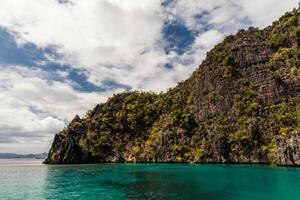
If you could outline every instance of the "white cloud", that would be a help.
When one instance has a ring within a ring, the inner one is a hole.
[[[195,39],[195,41],[192,47],[192,48],[191,52],[187,52],[189,57],[193,57],[191,58],[194,62],[195,63],[200,63],[204,58],[208,50],[214,47],[214,45],[222,41],[224,34],[216,30],[210,30],[198,35]]]
[[[147,59],[158,54],[163,55],[161,48],[157,42],[161,37],[161,31],[163,24],[160,2],[159,0],[145,0],[141,4],[139,0],[124,1],[126,0],[75,0],[72,5],[66,4],[61,5],[57,1],[51,0],[28,0],[25,2],[21,0],[1,0],[0,19],[0,24],[13,32],[20,45],[27,42],[31,42],[42,48],[49,46],[56,46],[58,52],[63,54],[63,61],[70,64],[74,67],[83,68],[89,71],[91,75],[90,80],[97,84],[109,78],[121,78],[116,81],[122,81],[131,85],[136,88],[141,88],[139,79],[146,78],[149,76],[147,67],[156,67],[157,63]],[[155,68],[150,70],[150,73],[155,72]],[[135,75],[138,70],[139,78]],[[126,81],[121,77],[126,77]],[[95,73],[97,78],[93,77]]]
[[[299,1],[297,0],[250,0],[229,0],[231,1],[223,0],[177,0],[172,3],[172,7],[168,9],[168,13],[173,16],[170,18],[176,18],[184,22],[184,24],[193,30],[199,30],[203,29],[203,22],[207,23],[215,28],[220,29],[226,34],[235,32],[241,28],[246,28],[250,24],[245,24],[245,20],[249,20],[252,25],[262,28],[270,24],[285,12],[297,7]],[[199,16],[203,17],[203,21],[199,21]]]
[[[178,71],[174,68],[170,70],[163,70],[163,64],[174,61],[173,55],[164,53],[163,45],[165,41],[162,35],[162,30],[165,20],[174,20],[181,21],[192,30],[202,32],[208,28],[213,29],[224,35],[235,32],[240,28],[247,26],[244,20],[250,20],[255,26],[262,26],[268,24],[285,11],[297,5],[297,0],[284,1],[280,0],[251,1],[241,0],[233,0],[229,1],[223,0],[180,0],[174,1],[167,7],[161,7],[161,0],[143,0],[142,4],[139,0],[72,0],[72,3],[60,4],[55,0],[1,0],[0,25],[11,31],[20,45],[28,42],[33,43],[42,48],[52,46],[63,55],[60,61],[69,64],[73,67],[87,70],[88,80],[94,84],[100,85],[107,79],[139,89],[150,89],[147,85],[161,85],[160,89],[154,86],[154,90],[162,90],[174,85],[178,81],[187,76],[177,76],[182,73],[182,68]],[[184,67],[185,75],[189,74],[198,63],[192,62],[192,64]],[[183,63],[172,63],[179,66]],[[161,77],[162,82],[156,78]],[[177,62],[182,59],[175,59]],[[186,55],[183,59],[187,59]]]
[[[205,11],[209,11],[205,14],[207,15],[207,20],[211,20],[210,18],[219,16],[220,15],[226,15],[230,14],[229,10],[226,11],[228,12],[221,12],[217,15],[211,13],[217,8],[224,8],[222,7],[230,8],[231,2],[223,0],[200,0],[196,1],[190,0],[177,0],[172,2],[171,6],[167,10],[169,15],[171,15],[170,18],[182,21],[185,25],[191,29],[202,29],[204,24],[198,23],[196,16],[203,16],[204,12]],[[211,16],[214,15],[216,16]]]
[[[19,46],[30,42],[41,48],[53,47],[62,56],[59,60],[50,55],[46,56],[48,60],[67,64],[74,68],[84,70],[90,82],[96,85],[101,85],[106,80],[111,80],[118,83],[130,86],[134,89],[160,91],[173,86],[179,81],[188,77],[204,58],[207,52],[226,35],[251,25],[262,27],[270,24],[286,11],[297,6],[299,0],[229,0],[178,0],[174,1],[166,7],[161,6],[161,0],[72,0],[73,3],[59,4],[57,0],[1,0],[0,15],[0,27],[5,29],[12,33]],[[74,89],[72,80],[67,80],[68,72],[62,71],[57,72],[58,77],[65,79],[64,82],[53,81],[49,82],[49,74],[41,70],[13,66],[1,67],[0,74],[0,151],[23,149],[30,147],[26,142],[34,143],[36,151],[48,147],[54,133],[61,129],[66,121],[70,120],[75,114],[84,112],[98,102],[103,101],[116,90],[101,93],[89,92],[81,92]],[[178,21],[197,34],[194,42],[184,54],[180,55],[173,51],[166,53],[164,49],[166,42],[162,32],[164,25],[166,21]],[[173,69],[167,69],[163,66],[167,63],[172,63]],[[41,65],[47,66],[44,61],[40,61]],[[1,143],[4,139],[11,143]],[[31,142],[25,138],[34,138]],[[16,147],[10,147],[12,143]]]
[[[210,30],[201,34],[196,37],[194,45],[199,46],[200,46],[205,49],[207,49],[211,48],[217,43],[221,41],[223,37],[223,34],[216,30]]]
[[[6,139],[6,140],[11,139],[10,143],[21,143],[30,137],[32,142],[38,142],[42,143],[47,142],[44,146],[49,145],[54,133],[58,132],[65,126],[65,122],[70,120],[77,114],[83,116],[85,112],[98,102],[105,101],[108,96],[117,91],[112,91],[100,93],[88,93],[76,91],[66,82],[50,82],[45,79],[47,75],[46,73],[36,69],[30,69],[18,66],[10,66],[5,68],[1,67],[0,76],[0,100],[1,104],[0,111],[0,141]],[[33,147],[30,151],[36,151]],[[1,144],[0,145],[0,152],[1,150]]]
[[[299,0],[265,0],[261,1],[257,0],[252,1],[246,0],[239,0],[237,2],[241,8],[241,12],[246,16],[250,16],[249,17],[254,25],[259,27],[262,28],[266,26],[271,25],[272,22],[281,16],[286,12],[291,10],[296,7],[298,6]]]

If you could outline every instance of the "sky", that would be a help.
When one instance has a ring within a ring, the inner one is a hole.
[[[139,90],[160,92],[176,85],[176,83],[187,78],[199,65],[209,50],[227,35],[232,34],[243,28],[251,26],[263,28],[269,25],[280,16],[298,5],[298,0],[142,0],[1,0],[0,7],[0,152],[31,153],[47,152],[50,147],[55,134],[62,130],[77,113],[83,118],[87,110],[92,109],[97,103],[105,102],[107,98],[113,94],[127,90]]]

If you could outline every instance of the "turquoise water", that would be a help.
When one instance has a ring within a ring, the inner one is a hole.
[[[264,200],[268,199],[273,200],[300,200],[300,168],[276,168],[265,166],[233,165],[190,165],[168,164],[108,164],[86,165],[52,166],[41,165],[40,160],[0,160],[0,200],[41,200],[45,199],[50,200],[93,200],[110,199],[114,200],[125,199],[132,199],[136,200],[151,199],[160,200],[169,199],[238,200]]]

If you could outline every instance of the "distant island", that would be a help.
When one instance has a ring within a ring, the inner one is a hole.
[[[45,151],[44,153],[32,154],[24,154],[8,153],[0,153],[0,159],[12,159],[27,158],[40,159],[44,159],[46,158],[48,154]]]

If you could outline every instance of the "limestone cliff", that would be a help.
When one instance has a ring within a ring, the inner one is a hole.
[[[127,92],[115,95],[88,112],[85,118],[81,119],[77,116],[66,128],[56,135],[45,163],[51,164],[66,163],[117,162],[171,162],[220,163],[267,163],[281,165],[300,165],[300,69],[300,8],[287,13],[271,26],[261,30],[252,27],[247,30],[242,30],[233,36],[229,36],[208,53],[206,58],[190,78],[178,84],[178,86],[162,94],[139,92]]]

